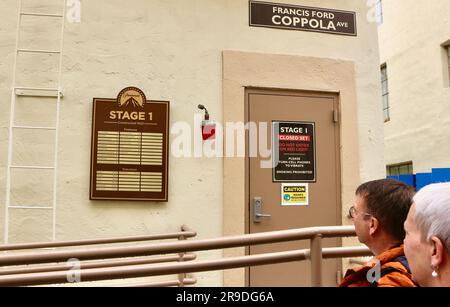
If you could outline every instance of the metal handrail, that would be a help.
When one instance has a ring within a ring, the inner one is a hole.
[[[132,247],[100,248],[93,251],[78,250],[70,251],[59,251],[40,253],[24,253],[13,255],[6,255],[0,256],[0,265],[51,262],[65,261],[70,258],[77,258],[81,260],[104,258],[112,258],[172,253],[177,253],[228,248],[307,239],[311,240],[311,249],[253,255],[215,260],[211,260],[195,262],[180,262],[172,264],[148,265],[149,264],[101,268],[84,269],[79,271],[81,281],[91,281],[122,278],[144,277],[228,269],[288,262],[311,259],[312,277],[312,286],[318,286],[322,285],[321,271],[322,259],[361,256],[368,256],[372,253],[365,247],[344,248],[340,247],[332,248],[322,248],[321,238],[342,237],[356,236],[354,226],[340,226],[336,227],[318,227],[262,233],[193,241],[184,241]],[[67,282],[66,272],[58,271],[29,274],[19,274],[7,276],[0,276],[0,285],[15,286],[62,283]],[[183,286],[184,278],[178,282]]]
[[[84,246],[91,245],[110,244],[119,243],[134,242],[149,241],[171,239],[176,239],[180,237],[190,238],[194,237],[198,234],[190,229],[186,226],[184,224],[181,228],[181,232],[177,232],[164,234],[158,234],[139,236],[120,237],[114,238],[95,239],[85,240],[66,241],[54,242],[28,243],[20,244],[16,244],[0,245],[0,251],[24,250],[31,249],[39,249],[50,248],[65,247]]]
[[[362,265],[363,265],[367,263],[367,260],[360,259],[356,259],[352,258],[350,259],[349,260],[349,264]]]
[[[209,260],[194,262],[183,262],[171,264],[126,266],[122,267],[80,270],[79,275],[81,281],[94,281],[116,279],[145,277],[209,271],[239,268],[251,266],[256,266],[306,260],[311,258],[311,250],[298,250],[296,251],[291,251],[236,257],[214,260]],[[67,272],[52,272],[29,274],[20,274],[5,276],[0,276],[0,286],[24,286],[50,284],[67,283]],[[350,256],[366,256],[370,254],[367,248],[360,247],[354,248],[324,248],[322,252],[324,259],[337,258]]]
[[[143,241],[173,239],[184,240],[196,236],[196,232],[189,229],[186,225],[182,225],[180,232],[164,234],[156,234],[143,236],[108,238],[104,239],[86,240],[55,242],[32,243],[24,244],[13,244],[0,246],[0,250],[5,252],[28,249],[43,249],[59,247],[87,246],[101,244],[128,243]],[[177,255],[169,255],[158,257],[136,257],[117,260],[113,260],[103,259],[98,261],[99,257],[96,258],[97,261],[79,262],[76,265],[78,270],[119,267],[170,262],[191,261],[196,259],[196,255],[191,253],[181,253]],[[23,266],[4,269],[0,269],[0,276],[22,275],[55,272],[65,272],[69,269],[67,263],[60,263],[53,265],[42,265],[43,262],[38,265],[26,264],[25,268]],[[177,281],[171,281],[133,285],[143,287],[164,286],[162,285],[183,287],[186,285],[191,285],[197,283],[194,277],[188,279],[187,274],[180,274]],[[21,252],[9,254],[12,255],[17,255]],[[71,259],[72,261],[78,259]]]
[[[193,285],[197,283],[197,279],[195,277],[191,277],[189,278],[185,278],[180,282],[179,280],[169,281],[157,282],[153,283],[135,284],[131,285],[119,286],[118,287],[169,287],[181,287],[187,285]]]
[[[87,263],[85,262],[80,263],[80,269],[82,270],[86,269],[115,267],[136,265],[161,263],[176,262],[180,261],[180,255],[175,255],[173,256],[151,257],[146,257],[135,259],[116,260],[110,261],[105,261],[105,260]],[[29,267],[31,266],[8,269],[0,269],[0,276],[3,276],[17,274],[21,274],[40,273],[44,272],[67,271],[69,267],[65,264],[58,264],[56,265],[39,266]],[[184,254],[181,261],[191,261],[196,259],[196,255],[191,253],[189,254]]]
[[[310,239],[320,235],[324,238],[339,237],[346,237],[355,236],[355,230],[353,226],[337,226],[333,227],[317,227],[252,234],[242,235],[194,241],[183,241],[120,247],[103,247],[91,250],[68,250],[45,252],[26,252],[8,255],[0,255],[0,266],[57,262],[64,262],[71,258],[75,258],[80,260],[92,260],[102,258],[117,258],[139,256],[148,256],[162,254],[167,254],[200,251],[257,245],[290,241]]]

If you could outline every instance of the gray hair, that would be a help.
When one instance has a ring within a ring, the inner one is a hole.
[[[416,213],[415,218],[416,224],[421,233],[422,239],[428,242],[430,241],[431,237],[436,236],[442,241],[449,253],[450,253],[450,183],[441,183],[437,184],[433,184],[425,187],[416,194],[414,198],[414,202],[416,205]]]

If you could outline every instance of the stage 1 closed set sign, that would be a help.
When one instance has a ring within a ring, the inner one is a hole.
[[[274,161],[273,174],[273,182],[316,182],[316,166],[315,143],[315,124],[306,122],[272,122],[273,135],[273,157]]]

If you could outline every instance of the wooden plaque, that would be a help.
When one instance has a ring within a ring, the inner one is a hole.
[[[170,101],[147,101],[145,95],[139,88],[129,87],[121,91],[116,99],[94,98],[93,103],[93,117],[92,134],[90,200],[151,201],[168,202],[168,153],[169,131],[169,111]]]

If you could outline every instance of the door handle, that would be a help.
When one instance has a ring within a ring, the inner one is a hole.
[[[253,222],[256,223],[261,223],[263,218],[271,218],[271,215],[267,214],[263,214],[263,207],[262,209],[263,202],[261,197],[255,197],[253,200]]]
[[[256,214],[257,217],[262,218],[270,218],[271,216],[272,215],[264,214]]]

